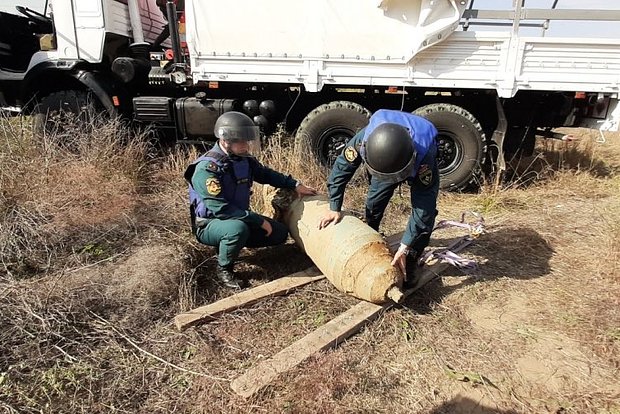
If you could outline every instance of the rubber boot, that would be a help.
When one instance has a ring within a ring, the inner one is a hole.
[[[239,290],[243,288],[243,284],[242,281],[235,277],[235,273],[232,266],[228,266],[224,267],[218,265],[217,270],[217,276],[220,281],[226,286],[232,289],[237,289]]]
[[[410,289],[415,287],[417,280],[417,276],[416,274],[419,268],[417,263],[420,256],[416,252],[412,250],[407,256],[405,270],[406,270],[405,279],[403,286],[404,289]]]

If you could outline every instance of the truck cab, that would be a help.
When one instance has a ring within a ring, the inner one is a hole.
[[[54,29],[52,20],[43,13],[17,4],[14,13],[0,12],[0,106],[5,107],[11,107],[16,109],[24,103],[20,101],[20,86],[28,70],[34,55],[41,50],[41,40],[50,39]]]

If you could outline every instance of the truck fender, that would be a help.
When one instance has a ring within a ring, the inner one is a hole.
[[[101,72],[97,72],[89,68],[79,68],[76,62],[62,65],[62,67],[53,61],[46,61],[38,64],[30,69],[24,80],[24,86],[22,90],[22,95],[25,106],[30,108],[34,106],[34,97],[38,95],[40,97],[44,96],[50,93],[66,89],[76,89],[85,88],[92,92],[97,98],[105,110],[112,116],[117,113],[117,109],[113,103],[112,96],[116,96],[123,97],[125,94],[123,89],[119,88],[118,83]]]
[[[75,78],[93,92],[110,116],[114,116],[117,112],[112,100],[111,95],[105,87],[106,83],[96,77],[96,75],[92,72],[81,70],[77,72]]]

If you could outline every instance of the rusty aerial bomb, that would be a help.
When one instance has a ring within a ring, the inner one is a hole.
[[[287,225],[291,235],[301,249],[307,254],[326,277],[337,289],[360,299],[379,304],[392,300],[398,303],[404,297],[401,289],[404,277],[400,270],[391,265],[392,255],[387,244],[380,234],[355,216],[347,215],[337,224],[332,224],[322,229],[318,228],[319,219],[330,209],[326,196],[308,196],[301,199],[285,196],[276,195],[272,202],[278,213],[279,219]]]

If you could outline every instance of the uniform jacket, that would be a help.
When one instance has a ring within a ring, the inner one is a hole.
[[[439,187],[439,175],[436,159],[437,152],[436,139],[437,131],[432,123],[421,117],[400,111],[388,110],[378,110],[370,119],[368,125],[357,133],[347,144],[336,160],[328,180],[328,192],[330,199],[330,210],[335,211],[340,211],[343,203],[346,186],[358,168],[363,163],[364,145],[371,132],[379,125],[386,122],[394,123],[404,126],[410,131],[416,152],[416,160],[407,181],[412,187],[411,199],[412,207],[412,213],[401,242],[418,249],[422,249],[427,246],[415,246],[415,242],[422,234],[430,234],[436,214],[436,206]]]

